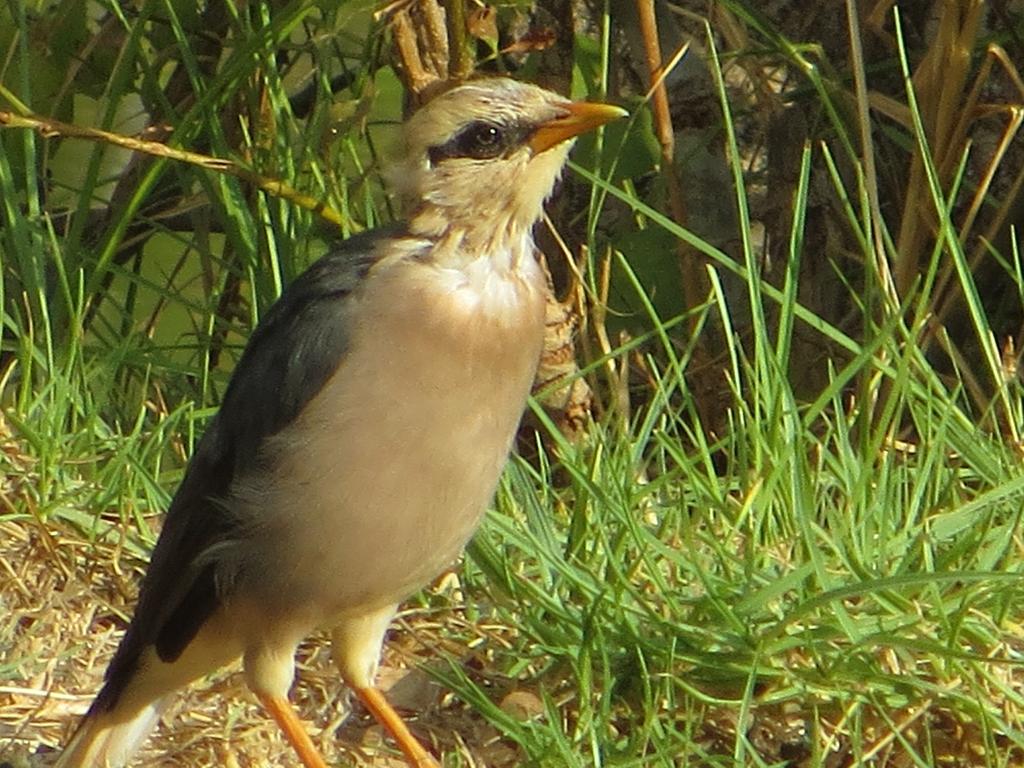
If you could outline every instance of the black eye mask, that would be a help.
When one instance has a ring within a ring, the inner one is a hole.
[[[428,159],[435,166],[447,159],[464,158],[481,160],[494,159],[523,144],[534,131],[534,126],[518,124],[508,125],[484,121],[474,121],[459,130],[453,137],[443,144],[433,146],[428,149]]]

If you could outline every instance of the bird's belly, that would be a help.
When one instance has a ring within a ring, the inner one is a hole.
[[[494,492],[532,383],[543,338],[543,293],[532,286],[520,302],[495,317],[472,306],[445,304],[408,286],[400,291],[381,285],[390,302],[367,307],[367,322],[355,330],[347,359],[295,423],[267,443],[274,471],[239,492],[253,510],[252,551],[263,553],[249,561],[242,576],[272,600],[312,607],[318,624],[403,600],[454,560],[472,534]]]

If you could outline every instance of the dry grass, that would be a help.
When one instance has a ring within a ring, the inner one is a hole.
[[[89,543],[74,531],[49,524],[0,521],[0,638],[0,671],[7,682],[0,686],[0,759],[16,766],[51,766],[79,716],[85,712],[122,634],[144,563],[119,547]],[[181,694],[143,750],[136,764],[151,766],[199,765],[251,766],[295,764],[294,754],[247,689],[236,665]],[[456,611],[447,616],[405,615],[391,635],[379,679],[394,704],[409,714],[413,730],[424,742],[447,752],[459,752],[463,765],[513,765],[517,760],[514,749],[500,741],[497,733],[443,691],[420,666],[437,651],[439,628],[452,623],[462,632],[473,632]],[[384,767],[404,765],[372,719],[359,709],[350,714],[347,693],[332,664],[325,636],[310,638],[299,650],[297,682],[291,697],[329,764]],[[454,592],[454,579],[448,577],[442,587]]]

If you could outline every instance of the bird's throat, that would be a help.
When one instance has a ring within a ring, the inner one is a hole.
[[[479,273],[483,270],[500,273],[516,273],[523,269],[531,272],[536,258],[536,250],[532,236],[532,223],[525,225],[508,216],[492,218],[488,221],[470,220],[450,216],[447,210],[439,207],[424,205],[410,218],[409,233],[430,245],[423,252],[432,263],[443,268]]]

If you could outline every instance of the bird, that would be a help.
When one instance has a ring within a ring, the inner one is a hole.
[[[399,604],[456,561],[491,501],[527,401],[543,347],[547,287],[531,232],[564,167],[575,136],[627,114],[615,105],[569,99],[535,85],[503,77],[488,77],[452,85],[419,108],[403,125],[403,154],[390,176],[404,207],[399,222],[343,239],[289,285],[256,325],[227,384],[221,404],[198,442],[171,502],[141,586],[133,617],[107,669],[103,684],[55,764],[60,768],[127,765],[178,690],[240,658],[246,684],[279,726],[305,768],[327,766],[289,703],[297,645],[318,627],[330,630],[332,658],[345,682],[395,741],[409,765],[424,768],[438,764],[373,684],[386,632]]]

